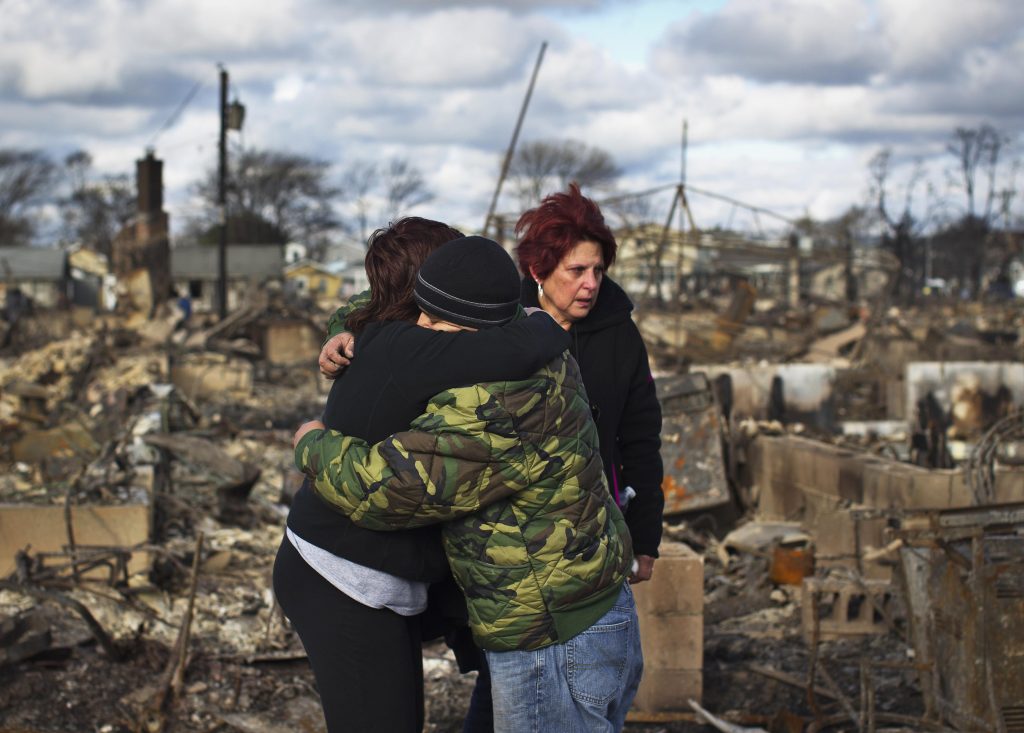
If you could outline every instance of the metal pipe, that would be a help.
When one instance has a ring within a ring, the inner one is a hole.
[[[545,40],[541,46],[529,84],[527,92],[520,110],[510,143],[506,153],[497,183],[482,229],[481,234],[487,236],[490,223],[493,217],[502,186],[508,172],[522,125],[532,94],[547,45]]]

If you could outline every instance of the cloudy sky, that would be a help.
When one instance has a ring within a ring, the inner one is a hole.
[[[316,156],[342,166],[355,160],[406,156],[422,170],[437,198],[413,212],[454,222],[468,230],[480,227],[541,43],[549,44],[520,140],[573,138],[609,151],[624,171],[619,189],[634,192],[679,180],[682,120],[688,120],[687,180],[691,185],[789,216],[829,217],[866,198],[868,160],[884,145],[893,148],[896,183],[916,159],[924,161],[939,194],[949,191],[946,172],[954,160],[944,151],[954,127],[990,123],[1012,139],[1005,175],[1021,155],[1024,115],[1024,4],[1018,0],[463,0],[258,0],[252,3],[205,0],[0,0],[0,146],[45,149],[56,156],[84,147],[103,172],[128,172],[151,143],[164,161],[172,228],[194,209],[188,186],[216,161],[218,61],[230,71],[233,92],[247,107],[245,129],[235,142]],[[696,193],[690,198],[697,225],[750,226],[747,213]],[[202,85],[182,114],[161,130],[198,81]],[[671,192],[653,199],[653,212],[667,210]],[[515,207],[510,196],[499,209]]]

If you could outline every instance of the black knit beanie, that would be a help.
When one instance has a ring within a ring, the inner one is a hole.
[[[420,268],[414,289],[414,297],[422,310],[435,317],[460,325],[476,328],[498,326],[509,322],[517,312],[520,296],[520,278],[516,267],[508,253],[495,241],[481,236],[469,236],[448,242],[431,253]]]

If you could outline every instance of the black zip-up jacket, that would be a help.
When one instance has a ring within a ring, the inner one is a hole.
[[[504,327],[454,333],[434,331],[405,322],[378,322],[368,325],[356,340],[356,357],[331,387],[323,420],[327,428],[374,443],[405,429],[423,412],[430,397],[447,389],[476,383],[526,378],[568,347],[568,336],[546,313],[520,319]],[[286,523],[301,538],[325,550],[359,564],[411,580],[435,582],[448,577],[448,564],[442,549],[439,526],[393,532],[379,532],[358,527],[320,498],[306,480],[294,499]]]
[[[634,554],[657,557],[661,538],[664,496],[661,488],[663,469],[660,453],[661,411],[649,365],[647,352],[638,329],[631,319],[633,305],[626,292],[616,283],[605,275],[596,302],[590,314],[570,326],[571,350],[578,363],[599,432],[600,450],[610,490],[617,495],[625,491],[625,486],[632,486],[637,495],[623,512],[632,538]],[[538,307],[537,284],[530,278],[523,278],[521,305]]]

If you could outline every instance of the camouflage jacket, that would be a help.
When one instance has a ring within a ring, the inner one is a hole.
[[[533,649],[565,641],[589,627],[612,606],[633,562],[628,529],[606,486],[594,422],[575,361],[565,353],[525,380],[482,384],[448,390],[436,396],[409,429],[374,445],[327,430],[310,431],[296,446],[296,466],[311,476],[320,496],[359,525],[376,530],[401,529],[443,522],[443,543],[454,576],[466,596],[473,636],[480,647],[493,650]]]

